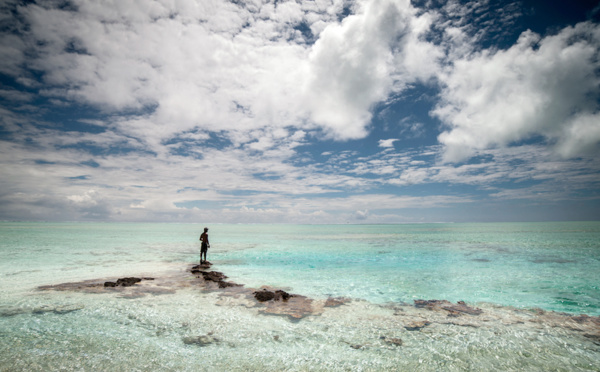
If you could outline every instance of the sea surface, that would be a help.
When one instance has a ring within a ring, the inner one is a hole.
[[[244,225],[222,224],[208,225],[211,245],[207,255],[213,270],[223,272],[230,281],[243,285],[249,292],[212,288],[189,270],[199,259],[199,237],[203,224],[53,223],[1,222],[0,227],[0,371],[88,370],[93,371],[213,371],[228,370],[285,371],[522,370],[600,371],[600,249],[600,222],[361,225]],[[314,312],[300,317],[270,314],[249,293],[265,285],[310,298]],[[443,300],[481,310],[478,315],[415,306],[415,300]],[[102,283],[130,276],[148,279],[130,288],[104,288]],[[342,305],[330,307],[323,305],[333,297]],[[89,283],[101,283],[90,291]],[[83,283],[64,287],[63,283]]]

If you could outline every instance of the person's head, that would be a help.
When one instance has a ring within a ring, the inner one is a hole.
[[[204,232],[207,232],[209,230],[206,226],[204,229]]]

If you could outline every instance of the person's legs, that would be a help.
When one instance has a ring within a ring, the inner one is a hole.
[[[201,250],[200,259],[200,263],[206,262],[207,250],[203,249]],[[202,258],[204,255],[204,261]]]

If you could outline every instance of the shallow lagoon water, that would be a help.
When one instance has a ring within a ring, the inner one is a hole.
[[[231,280],[255,289],[265,284],[323,301],[329,297],[345,297],[353,300],[299,320],[283,316],[265,315],[253,299],[233,292],[208,290],[188,269],[198,258],[198,236],[203,226],[164,224],[93,224],[1,223],[0,264],[0,370],[300,370],[600,370],[600,348],[589,321],[583,325],[560,313],[600,315],[600,222],[574,223],[536,224],[455,224],[328,226],[286,225],[211,225],[209,260]],[[94,279],[111,280],[126,276],[157,277],[138,289],[102,290],[95,293],[76,291],[39,291],[39,286]],[[462,300],[483,310],[483,315],[452,318],[447,313],[414,308],[414,299]],[[425,320],[430,325],[410,332],[406,325]],[[185,341],[204,337],[210,341],[205,344]],[[401,346],[388,340],[401,340]]]

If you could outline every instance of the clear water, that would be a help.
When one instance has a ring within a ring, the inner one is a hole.
[[[600,345],[588,335],[596,330],[572,331],[575,327],[546,315],[542,322],[531,309],[600,316],[600,222],[469,224],[378,225],[211,225],[209,260],[232,280],[253,288],[268,285],[321,300],[331,296],[352,298],[352,302],[294,322],[283,316],[262,315],[251,299],[201,289],[196,278],[185,270],[198,259],[200,226],[187,224],[0,223],[0,370],[262,370],[600,370]],[[114,279],[125,276],[147,276],[169,279],[157,282],[152,292],[134,295],[128,292],[39,291],[38,286],[95,279]],[[461,300],[485,310],[483,316],[448,320],[440,314],[412,307],[413,299]],[[433,324],[415,333],[404,329],[407,322],[426,319]],[[208,335],[216,341],[206,346],[184,343],[185,338]],[[403,346],[386,344],[385,338],[402,338]]]

